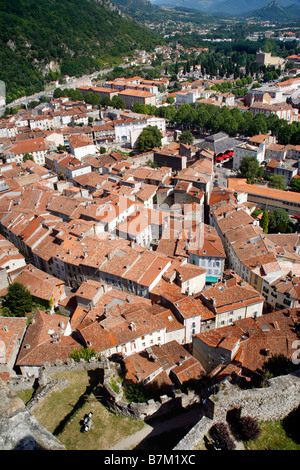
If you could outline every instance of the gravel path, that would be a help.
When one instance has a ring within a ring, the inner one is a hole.
[[[120,441],[108,450],[112,451],[119,450],[131,450],[135,447],[152,432],[153,429],[151,425],[145,424],[145,427],[139,431],[138,431],[130,436],[127,437]]]

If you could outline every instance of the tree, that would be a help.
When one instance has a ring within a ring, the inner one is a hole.
[[[290,143],[292,136],[295,130],[291,125],[285,123],[285,124],[278,128],[278,132],[277,130],[278,136],[278,143],[282,145],[286,145]]]
[[[256,219],[258,216],[259,215],[264,212],[263,211],[263,210],[259,208],[256,208],[251,214],[252,217]]]
[[[19,317],[23,317],[27,313],[31,311],[32,307],[32,297],[28,289],[18,282],[15,282],[8,287],[8,293],[5,297],[3,304],[4,307],[6,307],[7,316]]]
[[[290,182],[290,187],[292,191],[296,192],[300,192],[300,178],[293,178]]]
[[[290,223],[290,219],[288,214],[284,209],[278,208],[279,209],[271,210],[269,212],[269,231],[272,233],[285,233],[288,231]]]
[[[194,140],[193,135],[190,131],[186,130],[187,131],[182,131],[181,135],[179,136],[179,140],[180,142],[185,144],[192,145]]]
[[[111,101],[109,97],[108,96],[104,96],[101,101],[101,106],[104,107],[111,106]]]
[[[26,152],[23,157],[23,162],[26,162],[28,160],[34,161],[34,159],[32,155],[27,152]]]
[[[187,124],[189,125],[193,123],[196,117],[196,110],[193,108],[188,104],[182,104],[177,110],[175,117],[175,121],[179,124]]]
[[[261,168],[258,161],[256,157],[252,156],[247,156],[242,159],[239,171],[240,171],[241,176],[242,176],[253,182],[256,177],[262,176],[263,172],[263,168]]]
[[[115,95],[112,99],[111,102],[112,106],[117,109],[120,109],[124,110],[126,106],[126,105],[125,101],[121,98],[119,96]]]
[[[169,104],[173,104],[175,100],[176,99],[172,96],[168,96],[166,100],[167,103]]]
[[[137,141],[139,149],[142,152],[146,152],[154,148],[155,147],[160,147],[161,145],[162,136],[157,126],[147,126],[140,134]]]
[[[262,113],[258,113],[251,121],[248,128],[248,134],[251,136],[257,135],[261,133],[262,134],[266,134],[268,129],[267,124],[267,120],[266,116]]]
[[[265,210],[264,209],[263,214],[260,220],[260,226],[263,230],[264,233],[268,233],[269,221],[269,216],[267,211]]]
[[[101,99],[100,95],[97,95],[91,92],[88,92],[84,97],[85,104],[86,103],[95,106],[99,106],[101,101]]]
[[[278,175],[276,174],[269,177],[268,187],[273,188],[279,189],[281,190],[285,190],[286,188],[285,180],[283,175]]]

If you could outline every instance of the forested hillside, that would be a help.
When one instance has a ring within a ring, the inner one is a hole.
[[[190,10],[184,6],[178,7],[174,4],[174,8],[164,9],[151,3],[149,0],[113,0],[113,3],[119,7],[124,12],[131,16],[131,17],[144,24],[167,21],[191,22],[195,24],[203,24],[212,18],[208,15],[196,10]]]
[[[46,80],[57,78],[58,74],[79,75],[99,69],[104,61],[109,62],[139,48],[149,50],[161,41],[156,35],[121,12],[111,3],[107,0],[26,0],[0,0],[0,79],[4,81],[6,85],[8,101],[23,95],[42,90]]]

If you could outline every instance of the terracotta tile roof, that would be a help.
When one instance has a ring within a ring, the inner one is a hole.
[[[38,138],[36,139],[29,139],[17,142],[17,143],[12,145],[9,150],[7,150],[3,152],[4,154],[12,152],[16,155],[20,154],[37,152],[38,151],[45,151],[47,148],[44,138]]]
[[[132,380],[138,383],[147,378],[152,374],[161,370],[165,371],[172,376],[177,378],[177,382],[182,383],[193,378],[198,379],[205,373],[199,362],[192,356],[176,341],[171,341],[160,346],[154,345],[139,353],[128,356],[125,360],[125,366],[127,371],[126,376],[127,380]]]
[[[26,326],[27,320],[25,317],[0,317],[0,339],[1,347],[0,364],[7,364],[14,350],[18,345],[21,341],[26,330]]]
[[[247,375],[260,369],[269,356],[278,354],[282,354],[290,358],[294,351],[293,344],[297,337],[294,328],[294,321],[299,321],[299,311],[297,319],[292,308],[285,310],[273,312],[255,319],[249,318],[236,321],[233,325],[200,333],[194,336],[198,337],[208,345],[215,348],[227,349],[232,351],[234,347],[239,346],[237,352],[233,358],[232,364],[237,364]]]
[[[126,89],[122,91],[121,90],[118,94],[122,97],[123,96],[134,96],[146,98],[149,97],[153,97],[157,96],[153,93],[148,92],[143,90],[138,90]]]
[[[218,223],[219,228],[222,233],[227,235],[227,232],[240,226],[252,225],[254,221],[253,216],[252,218],[247,212],[242,209],[238,210],[227,212],[225,217],[218,219],[217,223]],[[222,208],[219,209],[222,210]]]
[[[104,351],[118,345],[123,345],[148,334],[156,332],[164,329],[164,325],[162,321],[157,315],[153,315],[143,303],[139,304],[122,305],[120,314],[114,317],[109,315],[102,320],[93,322],[85,326],[79,325],[77,328],[86,343],[89,343],[97,351]],[[134,328],[130,327],[134,324]]]
[[[71,135],[68,140],[70,145],[74,148],[78,148],[87,146],[92,145],[93,145],[93,141],[86,135]]]
[[[61,280],[53,276],[51,276],[42,271],[31,264],[28,264],[21,272],[18,276],[14,278],[14,282],[18,282],[25,286],[30,292],[32,296],[49,301],[52,300],[56,301],[59,294],[56,289],[59,287],[62,289],[60,297],[63,297],[64,293],[64,285],[65,283]]]
[[[260,185],[252,184],[251,185],[247,184],[246,179],[240,178],[228,178],[227,183],[229,188],[247,193],[255,196],[256,195],[263,197],[267,197],[267,198],[276,200],[285,201],[296,203],[300,204],[300,193],[289,191],[285,191],[277,189],[265,187]]]
[[[263,303],[266,299],[256,291],[253,287],[232,271],[227,271],[224,273],[226,276],[225,281],[219,282],[215,286],[207,288],[201,293],[201,297],[209,307],[211,309],[217,314],[223,312],[228,311],[251,304]]]
[[[17,361],[17,366],[42,366],[46,363],[54,364],[57,359],[66,361],[70,354],[74,349],[78,349],[82,346],[69,336],[63,336],[67,325],[68,318],[55,314],[49,314],[38,310],[34,317],[34,321],[29,325],[22,343]]]

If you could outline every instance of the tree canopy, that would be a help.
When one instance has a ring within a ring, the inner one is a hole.
[[[7,316],[20,317],[25,316],[25,314],[31,311],[32,307],[32,297],[28,289],[18,282],[15,282],[8,287],[8,292],[4,299],[3,304],[2,315]]]
[[[290,182],[290,187],[292,191],[296,192],[300,192],[300,178],[293,178]]]
[[[193,135],[190,131],[186,130],[184,132],[183,130],[179,137],[179,140],[180,142],[185,144],[192,145],[194,141]]]
[[[272,233],[284,233],[293,232],[293,228],[292,223],[287,212],[284,209],[278,208],[274,210],[271,210],[268,212],[269,216],[269,232]]]
[[[154,148],[155,147],[160,147],[161,145],[162,136],[157,126],[147,126],[140,134],[138,138],[138,146],[140,151],[142,152],[146,152]]]
[[[120,15],[109,3],[92,0],[41,0],[37,2],[33,0],[18,0],[11,2],[0,0],[0,61],[2,65],[0,72],[0,79],[5,82],[7,89],[7,103],[19,97],[41,91],[46,83],[60,78],[65,75],[78,76],[100,70],[105,63],[111,64],[120,61],[123,56],[129,54],[135,49],[142,48],[148,51],[152,50],[162,40],[159,36],[141,24],[124,15]],[[53,63],[53,70],[48,66]]]
[[[253,182],[256,178],[262,176],[263,172],[264,171],[262,167],[260,167],[259,163],[256,157],[252,156],[247,156],[242,159],[239,171],[240,171],[241,176],[247,178],[248,182]]]
[[[283,175],[278,175],[276,174],[269,177],[268,187],[277,189],[284,190],[286,189],[286,185],[285,180]]]

